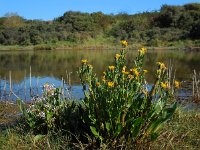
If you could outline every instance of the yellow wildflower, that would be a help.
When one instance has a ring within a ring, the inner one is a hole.
[[[138,50],[140,54],[144,55],[146,53],[147,49],[143,47],[144,48],[141,48]]]
[[[138,77],[140,73],[138,71],[136,68],[134,68],[129,70],[132,72],[136,77]]]
[[[180,88],[180,82],[175,80],[174,82],[175,88]]]
[[[96,85],[98,88],[100,86],[100,82],[97,82]]]
[[[85,59],[80,61],[84,64],[85,64],[89,61],[86,59]]]
[[[166,70],[167,69],[164,63],[160,62],[157,62],[158,67],[161,69]]]
[[[106,72],[103,72],[104,75],[106,75]]]
[[[115,67],[116,66],[109,66],[108,68],[113,71],[114,71]]]
[[[122,40],[121,42],[122,46],[127,47],[128,46],[128,42],[126,40]]]
[[[116,54],[115,58],[118,60],[121,56],[120,54]]]
[[[168,82],[161,82],[161,87],[164,89],[168,89],[169,87]]]
[[[125,72],[126,68],[126,66],[123,66],[122,71],[123,72]]]
[[[114,82],[108,82],[107,85],[108,83],[108,87],[114,87]]]

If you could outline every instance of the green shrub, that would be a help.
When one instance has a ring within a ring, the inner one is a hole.
[[[92,65],[88,64],[88,60],[82,60],[82,65],[79,69],[79,74],[81,82],[83,86],[85,97],[83,101],[86,108],[86,113],[82,116],[85,123],[90,129],[93,135],[94,139],[97,143],[105,144],[115,148],[120,145],[132,143],[134,145],[154,140],[158,137],[161,125],[172,116],[176,108],[176,103],[169,105],[168,101],[173,99],[173,86],[168,83],[167,69],[163,63],[159,62],[157,63],[158,67],[156,74],[156,80],[153,86],[147,84],[145,77],[146,70],[143,69],[144,59],[146,48],[141,48],[135,62],[135,67],[129,69],[125,66],[126,62],[126,57],[127,52],[125,48],[129,44],[125,41],[122,41],[123,48],[121,49],[120,54],[116,54],[115,59],[115,64],[112,66],[108,66],[108,69],[104,73],[102,79],[99,79],[93,71]],[[176,80],[176,88],[180,85]]]

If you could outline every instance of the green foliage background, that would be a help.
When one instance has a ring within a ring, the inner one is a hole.
[[[75,12],[71,11],[65,12],[63,16],[56,18],[52,21],[32,20],[27,20],[15,14],[0,18],[0,45],[28,45],[49,44],[56,43],[60,41],[67,41],[68,43],[81,44],[92,39],[104,39],[110,39],[110,44],[115,43],[125,39],[130,42],[139,43],[146,46],[170,46],[170,43],[187,40],[195,40],[200,39],[200,3],[192,3],[181,6],[175,6],[163,5],[159,11],[151,12],[145,12],[132,15],[124,13],[120,13],[116,15],[110,14],[103,14],[102,12],[88,13]]]

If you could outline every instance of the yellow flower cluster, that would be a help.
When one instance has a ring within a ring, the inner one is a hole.
[[[109,66],[108,68],[112,71],[114,71],[115,67],[116,66]]]
[[[138,50],[141,55],[144,55],[146,53],[147,49],[143,47]]]
[[[111,81],[107,83],[108,85],[108,87],[114,87],[114,82],[111,82]]]
[[[128,42],[126,40],[122,40],[121,42],[122,46],[127,47],[128,46]]]
[[[81,59],[82,64],[85,64],[89,61],[86,59],[82,60]]]

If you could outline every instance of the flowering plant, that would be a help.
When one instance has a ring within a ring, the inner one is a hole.
[[[117,143],[121,144],[125,141],[135,143],[133,144],[155,139],[159,135],[157,131],[165,121],[171,117],[176,109],[176,103],[168,106],[168,100],[173,98],[173,91],[167,83],[169,79],[167,75],[167,69],[163,63],[158,63],[158,69],[156,75],[156,80],[153,86],[146,84],[145,75],[148,71],[143,68],[145,54],[147,50],[145,47],[138,50],[138,55],[134,62],[134,67],[128,69],[126,66],[126,48],[129,44],[125,41],[120,41],[123,47],[118,55],[116,53],[115,60],[115,64],[108,67],[100,80],[93,71],[93,67],[86,61],[84,61],[79,69],[79,76],[84,90],[85,98],[83,102],[86,108],[86,115],[84,115],[83,119],[90,129],[94,137],[97,141],[109,144],[115,147]]]
[[[80,106],[73,101],[67,100],[63,97],[61,93],[61,89],[57,88],[55,88],[53,84],[46,83],[43,87],[43,93],[42,97],[36,97],[32,100],[32,104],[30,104],[27,109],[26,106],[23,101],[19,100],[17,101],[20,108],[25,118],[26,122],[28,125],[34,132],[39,133],[46,133],[53,130],[65,129],[72,132],[76,132],[79,125],[80,120],[79,122],[78,107]]]

